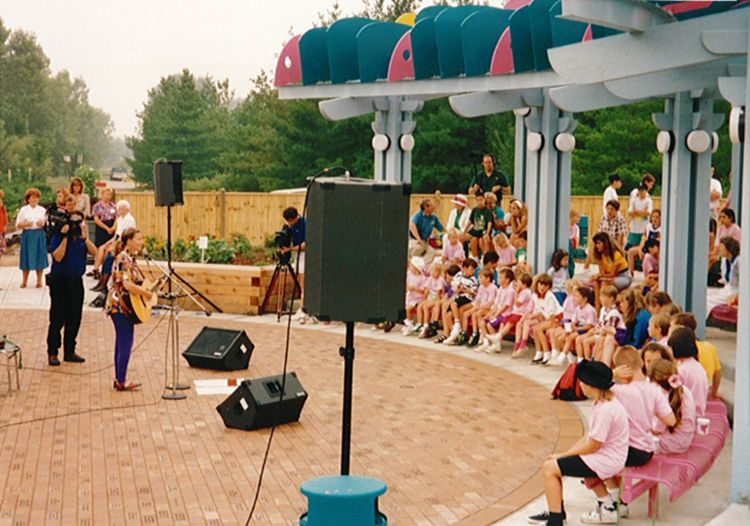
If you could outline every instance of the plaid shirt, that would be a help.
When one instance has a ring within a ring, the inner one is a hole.
[[[605,214],[599,222],[598,229],[600,232],[604,232],[610,235],[615,240],[627,234],[627,223],[623,216],[618,212],[615,218],[611,222]]]

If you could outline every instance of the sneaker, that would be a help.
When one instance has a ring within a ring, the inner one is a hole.
[[[498,340],[497,342],[493,343],[487,348],[485,352],[488,354],[496,354],[501,352],[502,350],[502,340]]]
[[[621,501],[620,500],[617,504],[617,509],[619,512],[619,517],[622,518],[627,518],[629,515],[629,505]]]
[[[538,364],[542,363],[543,357],[543,352],[539,351],[537,351],[531,362],[533,364]],[[516,351],[514,351],[514,356],[516,353]]]
[[[447,339],[448,337],[441,331],[440,331],[433,340],[433,342],[439,344],[444,343]]]
[[[585,514],[581,518],[581,522],[585,524],[617,524],[617,511],[616,507],[609,507],[602,504],[601,502],[597,501],[597,505],[595,509]]]
[[[549,352],[545,352],[544,354],[543,352],[543,357],[541,362],[542,363],[540,364],[545,366],[549,364],[551,355]]]
[[[383,329],[385,333],[389,333],[395,326],[395,323],[391,321],[387,321],[382,325],[384,325]]]
[[[443,345],[448,345],[453,346],[457,344],[458,336],[452,337],[454,336],[449,336],[442,341]]]
[[[401,330],[402,335],[407,336],[411,335],[413,330],[413,328],[405,325]]]
[[[468,343],[469,339],[467,334],[463,331],[461,331],[461,332],[456,340],[456,345],[465,345]]]
[[[557,349],[553,349],[551,352],[551,360],[553,361],[557,360],[558,356],[561,354]]]
[[[568,361],[570,358],[570,356],[574,356],[573,352],[565,354],[561,353],[553,360],[559,365],[562,365],[565,361],[567,356]]]
[[[480,337],[479,333],[475,332],[469,340],[467,344],[468,347],[476,347],[479,343]]]
[[[573,364],[577,362],[578,361],[577,356],[572,353],[569,353],[567,356],[568,362],[569,364]]]
[[[293,321],[296,321],[301,322],[302,320],[306,318],[306,314],[301,308],[292,316]]]
[[[420,335],[421,337],[426,338],[431,338],[437,335],[438,331],[437,332],[437,327],[432,324],[430,324],[423,329],[423,332],[424,336]]]
[[[410,335],[419,335],[423,329],[423,328],[427,326],[423,324],[415,324],[411,331]]]
[[[549,511],[545,510],[541,512],[527,517],[527,521],[531,524],[540,524],[544,525],[548,524],[549,518],[550,520],[550,516]],[[565,521],[566,517],[565,511],[563,509],[562,514],[562,520]]]

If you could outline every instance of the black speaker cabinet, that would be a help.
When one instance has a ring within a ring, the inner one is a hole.
[[[233,393],[216,408],[227,427],[245,430],[254,430],[273,426],[274,422],[278,425],[298,421],[308,395],[300,383],[295,372],[291,372],[286,375],[283,397],[280,397],[283,375],[243,381]]]
[[[183,204],[182,173],[182,161],[154,161],[153,168],[155,206],[171,206]]]
[[[371,323],[397,320],[402,317],[405,303],[405,289],[408,236],[408,216],[411,185],[402,183],[384,183],[361,179],[333,178],[318,178],[310,189],[307,217],[304,280],[304,308],[306,312],[322,320],[359,321]]]
[[[229,371],[244,369],[248,368],[254,346],[244,331],[218,328],[204,327],[183,353],[183,355],[191,367]]]

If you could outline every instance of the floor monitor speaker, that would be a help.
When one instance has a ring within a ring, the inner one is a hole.
[[[410,184],[350,178],[318,178],[311,186],[308,198],[304,278],[304,308],[306,312],[322,320],[357,321],[372,323],[398,320],[404,315],[406,268],[408,244],[408,218],[411,188]]]
[[[153,169],[155,204],[157,206],[171,206],[183,204],[182,171],[182,161],[162,161],[154,161]]]
[[[231,395],[216,408],[227,427],[236,429],[251,430],[271,427],[275,424],[280,425],[298,421],[308,395],[300,383],[295,372],[291,372],[286,375],[283,397],[280,397],[283,377],[282,375],[243,381]]]
[[[254,347],[244,330],[239,330],[204,327],[183,353],[183,355],[191,367],[228,371],[247,369]]]

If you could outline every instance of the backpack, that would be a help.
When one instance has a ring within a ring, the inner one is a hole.
[[[553,399],[558,399],[566,401],[572,401],[585,400],[586,396],[584,395],[580,385],[580,381],[576,377],[576,363],[568,364],[568,365],[558,380],[551,394]]]

